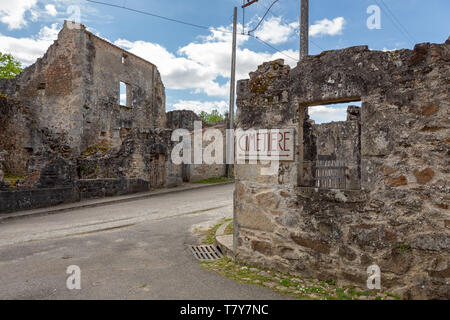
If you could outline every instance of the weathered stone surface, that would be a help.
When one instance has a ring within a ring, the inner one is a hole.
[[[391,244],[396,242],[397,238],[396,234],[388,230],[384,226],[376,225],[371,225],[361,224],[363,225],[351,226],[349,233],[350,239],[362,247],[366,246],[383,247],[389,246]]]
[[[393,178],[391,177],[386,178],[385,181],[386,185],[390,187],[399,187],[404,186],[408,184],[408,181],[406,177],[404,176],[401,176]]]
[[[326,243],[324,241],[308,239],[300,236],[295,235],[291,235],[291,239],[297,244],[301,246],[309,248],[321,253],[325,254],[329,254],[330,250],[330,246]]]
[[[416,237],[412,243],[412,247],[423,250],[441,251],[442,250],[448,253],[450,252],[450,236],[447,232],[446,234],[435,234],[421,235]]]
[[[357,257],[355,251],[348,247],[348,246],[342,245],[344,246],[340,246],[338,253],[341,256],[346,259],[350,261],[354,261],[356,258]]]
[[[267,256],[269,256],[273,255],[272,251],[272,247],[270,243],[269,242],[259,241],[252,241],[251,244],[252,249]]]
[[[236,217],[239,225],[239,227],[252,229],[270,232],[274,231],[274,226],[272,222],[263,211],[256,207],[249,205],[243,205],[238,208],[239,211]]]
[[[258,205],[264,208],[275,209],[277,209],[279,205],[280,201],[277,195],[272,191],[264,191],[255,195],[256,200]]]
[[[406,274],[410,268],[413,262],[413,255],[409,250],[405,250],[394,248],[388,253],[384,256],[382,262],[380,263],[380,267],[383,272],[389,272],[400,275]]]
[[[323,52],[319,55],[306,57],[292,70],[278,62],[266,63],[250,74],[250,79],[239,81],[237,87],[237,127],[242,129],[295,128],[297,140],[294,162],[281,164],[291,169],[285,171],[280,169],[276,177],[261,176],[260,165],[239,165],[236,171],[236,178],[246,192],[236,199],[236,214],[240,215],[245,203],[251,203],[254,214],[265,211],[268,202],[259,203],[249,195],[256,186],[255,194],[264,190],[276,190],[280,200],[270,219],[273,231],[249,233],[251,225],[237,229],[239,239],[248,239],[237,244],[237,254],[242,259],[308,277],[329,274],[339,282],[365,285],[367,267],[375,263],[382,267],[383,289],[403,295],[407,298],[450,298],[447,274],[448,264],[431,264],[434,260],[450,261],[448,238],[448,201],[450,172],[448,168],[450,141],[448,86],[446,79],[450,77],[450,41],[443,44],[419,44],[414,49],[389,52],[372,51],[363,46]],[[344,174],[356,179],[351,188],[314,188],[316,175],[314,164],[319,155],[328,162],[340,158],[353,163]],[[356,108],[348,108],[347,122],[317,126],[314,135],[314,125],[308,118],[307,110],[319,104],[361,101],[360,118]],[[254,258],[253,249],[247,243],[253,241],[271,242],[279,248],[275,256]],[[286,201],[295,197],[297,201]]]
[[[430,168],[429,168],[422,170],[414,170],[413,172],[416,178],[418,184],[423,185],[427,184],[428,183],[433,179],[435,175],[434,171]]]
[[[167,123],[167,128],[174,130],[177,129],[186,129],[190,131],[194,131],[194,121],[203,121],[200,117],[192,111],[188,110],[177,110],[171,111],[166,113]]]

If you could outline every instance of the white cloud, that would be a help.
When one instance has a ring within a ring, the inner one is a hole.
[[[191,110],[198,114],[203,111],[210,113],[213,110],[218,110],[221,115],[228,111],[228,106],[229,108],[228,102],[224,101],[205,101],[184,100],[180,100],[173,105],[174,110]]]
[[[333,36],[342,34],[343,29],[346,22],[344,18],[342,17],[338,17],[332,20],[326,19],[325,19],[317,21],[312,25],[310,27],[310,36],[315,37],[324,35],[328,35]]]
[[[308,107],[308,113],[311,119],[315,121],[318,124],[322,123],[326,123],[334,121],[346,121],[347,117],[347,108],[345,107],[343,108],[328,106],[319,105],[319,106]]]
[[[7,36],[0,34],[0,52],[6,53],[10,53],[25,66],[27,66],[35,62],[37,58],[42,57],[49,47],[57,37],[59,30],[58,24],[51,24],[51,27],[44,26],[36,36],[25,38],[16,38]]]
[[[231,62],[231,33],[212,30],[209,36],[199,37],[199,42],[192,42],[178,49],[176,53],[171,53],[165,48],[158,44],[142,41],[132,42],[121,38],[114,43],[155,64],[161,73],[166,89],[192,89],[196,93],[204,93],[210,96],[227,97],[229,92],[229,83],[220,83],[219,78],[229,79]],[[296,61],[287,58],[280,53],[256,52],[242,47],[250,38],[239,35],[238,40],[237,60],[236,79],[248,78],[248,73],[255,70],[262,62],[283,58],[292,66],[296,66]],[[299,52],[288,50],[282,52],[296,58]],[[231,31],[230,27],[221,27],[222,31]]]
[[[50,16],[54,17],[58,14],[58,10],[57,12],[55,5],[49,4],[45,6],[46,11]]]
[[[384,52],[388,52],[397,51],[398,49],[397,48],[391,49],[389,49],[385,47],[381,50]]]
[[[126,93],[124,94],[120,94],[120,103],[122,106],[126,106],[127,102],[127,97]]]
[[[264,21],[260,27],[256,30],[254,34],[259,38],[264,41],[268,42],[274,45],[284,43],[290,40],[291,37],[296,31],[299,26],[298,22],[287,23],[283,22],[282,17],[273,17],[270,19]]]
[[[21,29],[27,26],[28,20],[34,22],[50,23],[57,22],[61,23],[65,20],[76,20],[75,11],[66,11],[72,6],[80,8],[82,21],[83,24],[88,24],[92,21],[98,21],[99,18],[105,24],[112,22],[114,18],[110,15],[104,13],[84,0],[1,0],[0,11],[0,22],[8,25],[9,30],[17,29]]]
[[[8,0],[6,1],[2,1],[0,8],[0,21],[8,25],[8,29],[12,30],[15,29],[20,29],[27,25],[27,22],[25,18],[25,13],[36,5],[37,0]]]

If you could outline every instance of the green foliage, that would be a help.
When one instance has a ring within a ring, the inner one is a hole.
[[[15,59],[11,54],[4,54],[0,52],[0,78],[13,78],[21,72],[22,70],[20,62]]]
[[[211,113],[206,113],[208,112],[203,111],[199,114],[200,116],[206,123],[211,124],[215,124],[225,120],[224,116],[219,113],[218,110],[214,109]]]

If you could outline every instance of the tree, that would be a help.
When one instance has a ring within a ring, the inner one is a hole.
[[[22,70],[20,62],[15,59],[11,54],[4,54],[0,52],[0,78],[13,78],[17,76]]]
[[[211,113],[208,113],[204,111],[200,112],[200,117],[208,124],[215,124],[225,120],[224,116],[220,114],[219,114],[218,110],[214,109]]]

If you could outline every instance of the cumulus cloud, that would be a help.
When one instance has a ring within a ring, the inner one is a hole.
[[[16,38],[0,34],[0,52],[6,53],[10,53],[21,62],[23,66],[27,66],[35,62],[37,58],[42,57],[49,47],[57,37],[59,31],[59,27],[57,23],[50,25],[50,27],[44,26],[36,36],[24,38]]]
[[[319,36],[328,35],[333,36],[342,34],[342,32],[346,23],[345,19],[342,17],[338,17],[332,20],[326,19],[325,19],[317,21],[312,25],[310,27],[310,36],[315,37]]]
[[[208,36],[201,37],[198,41],[190,43],[180,48],[174,53],[170,52],[161,45],[149,42],[141,41],[132,42],[124,39],[116,40],[115,44],[157,65],[167,89],[184,90],[189,89],[197,93],[204,93],[209,96],[227,97],[229,90],[229,83],[221,83],[220,78],[229,79],[231,60],[231,40],[230,27],[221,27],[222,31],[212,30]],[[236,79],[248,78],[248,73],[255,70],[258,65],[266,61],[283,58],[292,66],[296,66],[296,60],[287,59],[282,53],[257,52],[242,47],[250,39],[245,36],[238,36]],[[298,57],[298,51],[287,50],[282,52],[293,57]]]
[[[346,121],[347,117],[347,109],[349,105],[361,106],[361,102],[355,102],[351,103],[337,104],[329,105],[325,105],[313,106],[308,108],[308,113],[311,119],[315,121],[317,124],[333,122],[342,121]]]
[[[294,35],[299,26],[299,22],[285,23],[281,17],[273,17],[264,21],[259,29],[255,31],[255,35],[262,40],[270,43],[274,45],[284,43],[290,40],[291,36]]]
[[[213,110],[218,110],[221,115],[228,111],[228,106],[229,108],[228,102],[224,101],[205,101],[185,100],[180,100],[173,105],[174,110],[191,110],[197,113],[204,111],[209,113]]]
[[[292,40],[293,36],[298,34],[299,25],[298,21],[289,23],[283,20],[282,17],[272,17],[271,19],[265,20],[254,34],[259,38],[274,45],[285,43]],[[341,35],[346,23],[345,19],[342,17],[337,17],[332,20],[326,19],[316,21],[315,24],[310,26],[310,36],[315,37],[326,35],[332,36]]]
[[[25,18],[25,13],[32,8],[37,5],[37,0],[12,0],[8,1],[2,1],[0,8],[0,21],[8,25],[8,29],[12,30],[15,29],[20,29],[27,25],[27,22]]]
[[[84,0],[3,0],[0,7],[0,22],[6,24],[10,30],[21,29],[28,25],[29,21],[34,22],[51,23],[56,21],[62,23],[64,19],[73,20],[77,18],[74,11],[67,11],[72,6],[80,8],[82,15],[82,23],[87,24],[92,21],[101,18],[103,23],[110,23],[114,18],[110,15],[105,14]]]
[[[57,12],[55,5],[49,4],[45,6],[45,8],[46,12],[51,16],[54,17],[58,14],[58,10]]]

